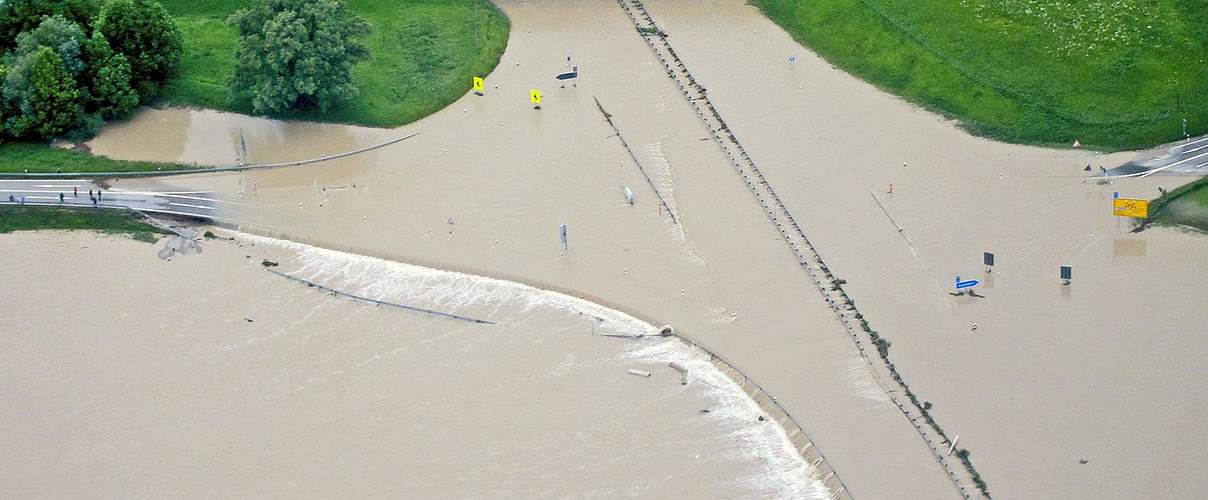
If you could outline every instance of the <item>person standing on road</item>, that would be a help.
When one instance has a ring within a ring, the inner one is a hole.
[[[59,193],[59,201],[61,204],[64,203],[64,195],[63,193]]]
[[[73,197],[78,198],[78,186],[73,186]]]
[[[100,201],[102,198],[102,191],[98,188],[96,196],[97,196],[97,200]]]

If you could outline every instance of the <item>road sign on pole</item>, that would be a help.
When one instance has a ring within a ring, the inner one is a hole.
[[[1069,266],[1060,266],[1060,277],[1066,285],[1070,284],[1070,280],[1072,279],[1072,268]]]
[[[973,287],[979,284],[979,280],[971,280],[961,281],[959,276],[955,276],[955,286],[957,291],[964,289]]]
[[[994,266],[995,259],[993,253],[989,252],[983,252],[983,259],[984,263],[988,268]]]
[[[542,93],[537,89],[531,89],[530,94],[530,100],[532,104],[534,104],[535,109],[539,109],[542,102]]]
[[[482,77],[475,76],[472,80],[473,87],[473,91],[480,95],[482,95],[485,89],[485,83]]]
[[[1121,198],[1113,199],[1113,215],[1117,216],[1137,218],[1148,218],[1148,200],[1143,199]]]
[[[561,242],[563,246],[565,252],[568,248],[567,225],[563,222],[560,226],[560,234]]]

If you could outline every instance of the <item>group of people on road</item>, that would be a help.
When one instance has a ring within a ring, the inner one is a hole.
[[[98,205],[102,198],[102,192],[99,188],[94,192],[90,188],[89,193],[89,197],[93,206],[98,206]],[[9,203],[16,203],[21,205],[25,205],[26,199],[25,195],[19,196],[9,194],[8,199]],[[61,192],[58,195],[60,205],[61,204],[65,203],[65,193]],[[73,197],[78,199],[79,195],[78,187],[73,186]]]

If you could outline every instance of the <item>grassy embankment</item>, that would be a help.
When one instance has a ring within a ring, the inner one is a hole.
[[[1150,202],[1149,212],[1150,216],[1146,223],[1165,225],[1191,227],[1208,234],[1208,176],[1175,189]]]
[[[124,211],[99,209],[68,209],[52,207],[22,206],[5,206],[0,211],[0,234],[26,230],[93,230],[104,233],[126,235],[139,241],[156,242],[163,232],[159,229],[142,222],[138,216]]]
[[[277,117],[384,127],[404,125],[438,111],[462,96],[470,89],[470,76],[485,75],[494,69],[507,43],[509,24],[507,18],[488,0],[413,0],[406,2],[385,2],[378,0],[347,0],[348,7],[369,22],[373,30],[365,41],[372,58],[355,67],[354,74],[360,93],[359,97],[323,114],[294,113]],[[227,103],[228,81],[233,74],[236,31],[225,23],[225,18],[247,2],[239,0],[160,0],[175,18],[184,35],[184,54],[177,75],[167,82],[163,96],[173,105],[202,107],[250,113],[249,103]]]
[[[1076,138],[1088,147],[1107,150],[1142,148],[1182,138],[1184,117],[1191,136],[1208,132],[1208,5],[1202,0],[1173,0],[1086,2],[1067,0],[967,0],[943,2],[921,2],[909,0],[753,0],[768,16],[798,40],[838,66],[878,86],[932,110],[957,118],[972,133],[1010,142],[1070,146]]]
[[[103,156],[93,155],[77,151],[55,148],[40,144],[22,143],[0,143],[0,172],[9,173],[62,173],[85,172],[143,172],[186,169],[194,166],[185,164],[115,160]]]

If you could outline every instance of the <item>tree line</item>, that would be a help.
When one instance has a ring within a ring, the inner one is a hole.
[[[182,56],[182,34],[164,7],[156,0],[0,0],[0,136],[21,140],[44,140],[62,137],[80,141],[94,135],[104,120],[125,118],[140,104],[155,98]],[[231,15],[226,22],[238,30],[234,74],[230,82],[230,101],[247,104],[256,114],[314,110],[323,112],[358,93],[352,77],[352,66],[370,57],[361,39],[369,33],[369,24],[345,8],[339,0],[261,0]]]
[[[0,132],[8,137],[26,140],[65,137],[81,139],[93,135],[104,120],[128,116],[138,104],[154,97],[181,57],[182,35],[162,5],[152,0],[5,0],[0,3],[0,48],[4,53],[0,61]]]

